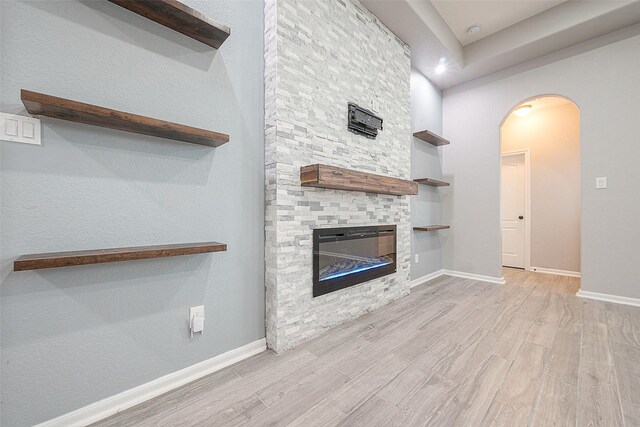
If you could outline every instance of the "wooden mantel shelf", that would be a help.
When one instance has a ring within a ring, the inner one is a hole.
[[[229,36],[231,31],[229,27],[216,22],[197,11],[176,0],[108,0],[111,2],[144,17],[217,49]]]
[[[450,183],[443,181],[433,179],[429,178],[422,178],[418,179],[414,179],[414,181],[420,184],[422,184],[437,187],[446,186],[450,186]]]
[[[412,135],[415,137],[431,144],[435,146],[447,145],[451,142],[438,135],[427,130],[423,131],[416,132]]]
[[[350,191],[358,191],[381,194],[398,195],[416,195],[418,192],[418,185],[413,181],[395,178],[342,168],[317,164],[306,166],[300,168],[300,178],[302,186],[325,188]]]
[[[446,225],[428,225],[430,226],[425,226],[413,227],[413,230],[418,231],[427,231],[427,232],[440,230],[449,229],[450,229],[450,226]]]
[[[97,106],[26,90],[22,89],[21,98],[28,112],[33,115],[41,115],[64,120],[136,133],[202,145],[217,147],[229,141],[229,136],[225,134],[174,123],[134,114]]]
[[[214,242],[201,242],[197,243],[176,244],[152,246],[117,248],[93,250],[23,255],[14,261],[14,271],[20,271],[51,268],[125,261],[198,254],[213,252],[220,252],[228,250],[226,244]]]

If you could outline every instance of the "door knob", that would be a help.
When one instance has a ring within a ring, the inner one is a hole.
[[[521,220],[525,218],[522,216],[517,217]]]

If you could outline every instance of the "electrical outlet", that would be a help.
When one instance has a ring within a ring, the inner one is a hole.
[[[29,117],[4,113],[0,113],[0,139],[6,141],[26,143],[26,144],[41,145],[41,124],[40,119]]]
[[[415,261],[414,261],[416,264],[419,263],[419,254],[416,253],[414,256]]]
[[[205,312],[204,307],[202,304],[201,306],[191,307],[189,311],[189,324],[190,334],[192,338],[195,333],[203,333],[204,328]]]

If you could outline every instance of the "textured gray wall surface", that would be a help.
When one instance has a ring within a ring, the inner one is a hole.
[[[637,101],[640,97],[640,37],[636,28],[629,29],[631,37],[520,73],[509,76],[494,76],[444,91],[443,124],[444,135],[452,141],[443,155],[443,175],[452,177],[453,184],[451,195],[445,202],[444,215],[452,221],[452,230],[444,248],[444,264],[447,269],[492,276],[501,276],[500,188],[500,124],[513,107],[525,100],[538,95],[553,94],[564,96],[574,101],[580,110],[581,191],[581,290],[640,299],[638,254],[640,250],[640,229],[637,225],[640,208],[637,187],[640,180],[638,130]],[[594,188],[597,176],[608,176],[609,189],[601,190]],[[621,38],[627,32],[616,35]]]
[[[265,7],[266,155],[266,301],[268,345],[276,351],[285,350],[332,327],[408,294],[410,274],[410,196],[400,197],[300,187],[299,167],[310,164],[320,163],[406,179],[410,178],[410,50],[360,4],[352,0],[318,1],[268,0]],[[312,229],[325,227],[377,225],[398,224],[398,271],[394,274],[315,298],[312,297]],[[347,131],[347,104],[350,100],[366,108],[374,107],[384,120],[384,129],[374,141]]]
[[[411,127],[412,133],[423,130],[429,130],[440,135],[442,131],[442,92],[423,75],[412,68],[411,77]],[[412,281],[443,268],[442,245],[448,235],[448,231],[434,232],[417,232],[412,232],[412,244],[411,275]],[[434,187],[419,185],[419,195],[411,197],[411,220],[412,226],[419,226],[439,224],[447,224],[447,220],[442,217],[442,201],[451,192],[449,187]],[[416,138],[412,138],[411,149],[411,160],[412,178],[427,178],[442,179],[441,154],[447,147],[437,147]],[[419,262],[415,263],[415,254],[419,255]]]
[[[42,147],[1,142],[2,171],[1,228],[2,426],[31,426],[264,337],[264,198],[263,1],[184,0],[189,5],[232,28],[232,34],[218,51],[107,1],[2,1],[2,46],[1,111],[26,114],[19,98],[20,87],[32,90],[230,134],[231,142],[217,149],[44,118]],[[202,255],[14,273],[11,264],[19,254],[200,241],[213,240],[228,243],[228,252]],[[205,335],[188,338],[188,308],[202,304],[206,305]]]

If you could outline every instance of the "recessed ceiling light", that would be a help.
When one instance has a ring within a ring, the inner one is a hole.
[[[532,108],[532,105],[528,104],[527,105],[523,105],[518,107],[514,110],[514,114],[519,117],[523,117],[527,115],[531,112]]]
[[[481,31],[481,27],[478,25],[473,25],[467,29],[467,33],[470,35],[474,35],[479,33]]]
[[[435,68],[435,72],[438,74],[440,74],[446,71],[446,65],[445,58],[443,57],[441,58],[440,58],[438,66]]]

